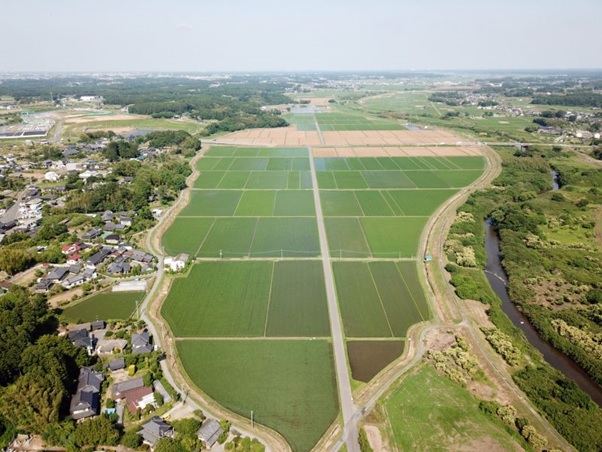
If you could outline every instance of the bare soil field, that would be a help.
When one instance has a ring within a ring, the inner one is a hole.
[[[338,131],[323,132],[324,143],[328,146],[338,145],[357,146],[365,145],[388,146],[421,145],[455,144],[461,142],[462,138],[450,132],[441,130],[420,130],[416,131],[402,130],[386,130],[382,131]]]
[[[343,147],[313,147],[313,153],[314,157],[438,157],[461,156],[478,156],[483,154],[479,147],[458,146],[450,147],[387,147],[377,146],[349,147],[345,146]]]
[[[472,148],[468,146],[461,147],[463,139],[459,136],[450,132],[441,130],[420,130],[416,131],[396,130],[387,130],[383,131],[343,131],[323,132],[324,146],[329,147],[365,147],[370,146],[381,147],[424,146],[453,145],[457,144],[459,148],[466,150],[461,154],[436,154],[440,155],[476,155],[470,153]],[[294,126],[284,128],[254,129],[235,132],[220,138],[221,143],[236,145],[272,146],[320,146],[320,139],[317,131],[298,131]],[[406,155],[407,149],[393,150],[393,155]],[[433,155],[429,152],[424,150],[425,154],[414,154],[417,155]],[[374,151],[370,148],[370,154],[384,151]],[[392,155],[387,153],[381,155]],[[353,156],[364,156],[355,154]]]
[[[320,140],[317,131],[298,131],[295,126],[282,128],[254,129],[238,131],[220,138],[220,143],[247,145],[270,146],[313,146],[320,145]]]
[[[92,115],[68,117],[64,120],[68,124],[76,124],[93,122],[116,121],[126,120],[145,119],[148,117],[143,115],[125,114],[119,114],[117,115]]]

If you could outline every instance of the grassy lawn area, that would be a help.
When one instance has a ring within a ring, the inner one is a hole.
[[[379,402],[383,405],[390,425],[390,442],[399,450],[517,450],[521,447],[504,431],[479,410],[477,400],[466,390],[444,377],[436,373],[430,366],[424,365],[418,372],[405,378],[397,388],[384,399]]]
[[[213,399],[230,410],[249,418],[252,410],[255,421],[275,429],[284,436],[295,451],[308,451],[314,446],[338,414],[338,398],[334,373],[332,352],[330,343],[323,340],[309,340],[289,341],[283,340],[249,341],[230,340],[222,341],[187,340],[177,342],[178,353],[185,369],[192,381]]]
[[[110,292],[98,294],[86,299],[73,306],[67,308],[63,311],[63,315],[67,318],[74,321],[90,322],[97,320],[124,320],[129,318],[134,312],[136,305],[136,301],[141,302],[147,294],[144,292]]]

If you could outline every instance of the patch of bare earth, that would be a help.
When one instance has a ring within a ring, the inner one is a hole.
[[[483,451],[492,452],[504,452],[508,450],[503,447],[497,442],[493,438],[480,436],[482,437],[472,440],[468,443],[460,445],[451,448],[448,450],[452,450],[466,452],[479,452]],[[522,450],[517,445],[514,450]]]
[[[67,118],[65,122],[68,124],[76,124],[92,122],[118,121],[127,120],[145,119],[149,117],[142,115],[118,114],[116,115],[110,115],[88,116],[83,116],[73,117]]]
[[[379,428],[375,425],[365,424],[363,427],[365,431],[370,445],[374,452],[388,452],[391,450],[388,443],[384,440]]]
[[[64,292],[50,298],[48,301],[51,307],[55,308],[59,306],[65,302],[70,301],[74,296],[81,297],[83,294],[83,288],[74,288],[74,289]]]

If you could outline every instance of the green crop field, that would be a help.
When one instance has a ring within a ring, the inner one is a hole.
[[[296,450],[309,450],[339,414],[330,340],[330,326],[311,172],[307,149],[213,147],[197,163],[200,172],[188,203],[162,238],[165,251],[171,254],[185,252],[199,259],[185,278],[176,278],[160,311],[176,337],[181,360],[189,377],[206,393],[227,408],[249,417],[252,409],[256,421],[278,430]],[[430,215],[461,186],[479,177],[484,163],[483,158],[380,157],[376,158],[315,158],[314,163],[345,336],[349,339],[348,354],[354,379],[367,382],[403,352],[404,338],[411,325],[431,318],[418,274],[416,260],[396,260],[417,257],[419,238]],[[318,113],[320,124],[335,130],[349,130],[387,120],[367,119],[349,113]],[[372,258],[371,262],[346,261],[346,258]]]
[[[465,389],[445,377],[438,374],[429,366],[423,366],[418,372],[405,378],[397,388],[384,399],[383,404],[385,409],[390,443],[398,450],[472,450],[476,445],[487,444],[476,448],[485,447],[489,450],[520,450],[521,448],[510,435],[497,425],[478,408],[478,401]]]
[[[175,336],[180,337],[260,337],[265,336],[288,337],[324,337],[330,335],[322,266],[320,261],[245,262],[235,261],[203,262],[194,265],[188,278],[176,278],[162,309],[162,315],[170,325]]]
[[[320,255],[320,250],[316,220],[314,216],[300,217],[268,217],[240,216],[215,218],[203,217],[178,217],[163,236],[163,245],[166,252],[171,255],[183,252],[200,257],[221,257],[236,257],[292,257],[310,257]],[[265,204],[249,206],[243,204],[241,216],[247,208],[256,210]],[[310,214],[309,205],[299,205],[298,208],[305,208],[305,213]],[[286,213],[284,206],[281,213]]]
[[[322,131],[343,131],[366,130],[404,130],[405,128],[399,122],[356,113],[344,112],[320,112],[315,115],[318,122],[319,126]]]
[[[269,313],[266,332],[267,336],[280,337],[291,337],[300,336],[321,337],[330,336],[330,331],[322,263],[318,261],[283,261],[275,264],[269,306]]]
[[[84,300],[75,305],[67,308],[63,311],[63,315],[67,318],[73,321],[91,322],[97,320],[123,320],[127,319],[133,314],[136,307],[136,301],[140,302],[145,298],[146,292],[108,292],[95,295]]]
[[[283,435],[295,451],[308,451],[313,447],[335,419],[338,413],[338,400],[330,342],[322,340],[298,340],[242,341],[187,340],[177,342],[179,356],[191,380],[209,396],[225,407],[249,419],[252,410],[255,421],[273,428]]]
[[[404,337],[408,328],[413,324],[430,318],[428,311],[426,300],[418,279],[415,262],[335,262],[333,266],[338,296],[342,314],[345,333],[348,337]]]

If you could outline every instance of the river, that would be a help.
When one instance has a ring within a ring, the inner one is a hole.
[[[541,352],[545,361],[575,383],[595,401],[602,408],[602,388],[582,369],[567,356],[556,349],[540,337],[536,330],[530,323],[525,315],[520,312],[510,298],[506,286],[507,276],[501,264],[499,238],[495,229],[490,223],[486,222],[486,232],[485,239],[487,255],[487,265],[485,273],[491,286],[502,302],[502,309],[516,327],[523,331],[528,341]]]

